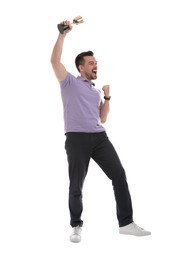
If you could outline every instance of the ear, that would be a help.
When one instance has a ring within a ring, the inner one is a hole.
[[[83,65],[79,65],[79,67],[78,67],[80,72],[83,71]]]

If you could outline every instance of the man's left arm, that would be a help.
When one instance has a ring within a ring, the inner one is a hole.
[[[108,113],[109,115],[110,106],[109,102],[110,98],[110,86],[108,85],[104,85],[102,88],[102,89],[104,93],[104,103],[103,101],[100,107],[100,117],[101,123],[105,123],[107,119]]]

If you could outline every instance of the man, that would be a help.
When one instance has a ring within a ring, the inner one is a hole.
[[[70,237],[71,242],[81,242],[81,233],[83,222],[81,218],[83,208],[82,199],[82,190],[84,181],[87,173],[89,162],[91,158],[98,164],[112,182],[117,208],[117,217],[119,225],[119,233],[138,236],[144,236],[152,234],[141,228],[134,223],[133,218],[133,214],[131,198],[124,169],[115,150],[106,133],[105,129],[102,124],[105,123],[109,112],[110,94],[110,89],[109,85],[103,86],[104,102],[102,101],[100,91],[94,87],[93,80],[97,79],[97,62],[92,51],[80,53],[75,59],[75,63],[80,76],[76,77],[69,73],[61,62],[62,51],[64,40],[67,34],[72,30],[72,26],[68,20],[61,23],[69,27],[66,31],[60,33],[53,49],[51,60],[52,66],[61,88],[61,94],[64,112],[64,125],[66,138],[65,145],[69,169],[69,178],[70,182],[69,189],[69,200],[70,222],[72,229],[72,233]]]

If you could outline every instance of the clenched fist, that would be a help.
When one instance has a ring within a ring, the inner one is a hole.
[[[110,95],[110,85],[105,85],[102,87],[103,93],[104,91],[104,96],[109,97]]]

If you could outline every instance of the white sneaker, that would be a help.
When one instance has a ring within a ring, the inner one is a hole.
[[[82,228],[79,226],[75,226],[77,227],[73,227],[71,236],[70,237],[70,241],[76,243],[80,242],[81,240],[81,232]]]
[[[122,234],[130,235],[139,236],[144,236],[151,235],[151,232],[148,231],[138,226],[133,222],[125,226],[119,228],[119,233]]]

